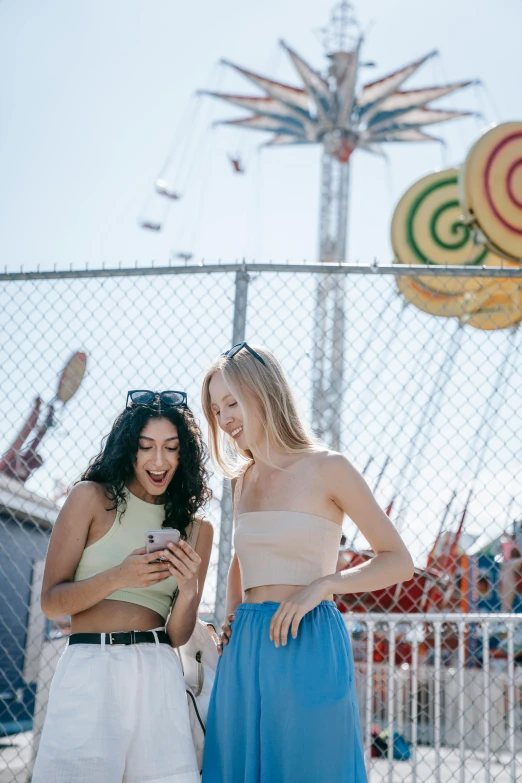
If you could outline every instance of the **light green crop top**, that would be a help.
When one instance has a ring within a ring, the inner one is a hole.
[[[103,537],[85,549],[75,571],[74,581],[84,580],[120,564],[132,551],[146,545],[146,531],[160,529],[164,521],[164,506],[151,504],[138,498],[127,490],[127,501],[125,514],[118,510],[113,525]],[[133,603],[152,609],[166,619],[168,615],[177,586],[177,581],[173,576],[156,584],[139,588],[127,588],[116,591],[107,597],[108,599]]]

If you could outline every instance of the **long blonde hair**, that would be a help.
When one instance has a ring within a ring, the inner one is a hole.
[[[304,424],[299,416],[293,394],[279,362],[266,348],[251,345],[264,361],[264,365],[244,348],[231,358],[222,355],[212,362],[205,375],[202,388],[202,406],[208,425],[210,457],[217,469],[227,478],[235,478],[255,459],[263,459],[255,447],[250,451],[241,450],[233,439],[227,436],[219,427],[216,416],[212,408],[209,388],[210,382],[215,373],[221,372],[226,384],[241,407],[247,431],[253,405],[255,405],[265,432],[266,443],[285,453],[294,454],[316,451],[322,446]]]

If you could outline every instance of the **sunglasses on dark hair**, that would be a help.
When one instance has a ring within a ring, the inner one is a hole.
[[[157,392],[146,390],[132,390],[127,392],[126,408],[128,409],[131,405],[140,406],[149,406],[159,401],[168,407],[182,407],[187,405],[187,396],[185,392],[168,390],[169,391]]]
[[[266,364],[264,360],[259,353],[258,353],[245,342],[241,342],[232,347],[230,350],[223,353],[222,356],[229,358],[233,357],[237,354],[243,349],[245,349],[255,358],[266,367]]]

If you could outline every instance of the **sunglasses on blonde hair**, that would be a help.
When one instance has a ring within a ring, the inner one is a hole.
[[[242,342],[235,345],[229,350],[223,353],[222,356],[229,358],[232,358],[236,355],[243,349],[247,350],[252,356],[265,366],[267,365],[264,360],[259,353],[249,346],[247,342]]]

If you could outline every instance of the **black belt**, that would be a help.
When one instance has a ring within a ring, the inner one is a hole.
[[[171,644],[168,634],[164,631],[157,631],[154,633],[150,631],[131,631],[129,632],[114,632],[105,634],[105,644],[110,645],[128,645],[144,643],[155,643],[157,636],[157,642],[165,644]],[[103,634],[97,633],[74,633],[69,638],[69,645],[74,644],[101,644]]]

